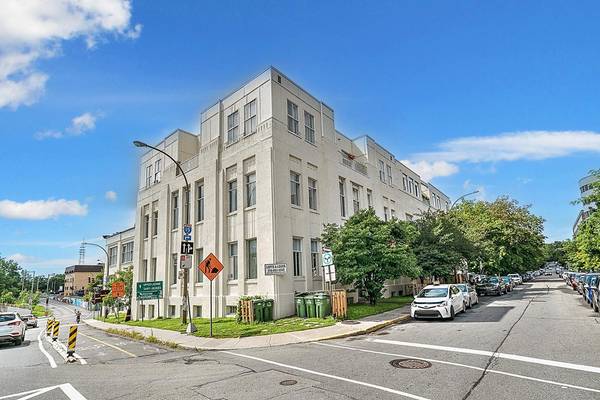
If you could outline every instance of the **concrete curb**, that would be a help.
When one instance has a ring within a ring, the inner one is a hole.
[[[410,315],[403,315],[399,317],[391,320],[384,321],[379,324],[370,327],[362,330],[343,334],[335,335],[328,337],[320,338],[312,341],[317,341],[338,339],[372,333],[397,323],[410,319]]]

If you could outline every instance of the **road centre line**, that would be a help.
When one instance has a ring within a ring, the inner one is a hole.
[[[79,332],[78,334],[96,341],[101,343],[105,345],[120,351],[132,357],[136,357],[138,356],[134,354],[123,349],[119,347],[106,342],[91,336]]]
[[[424,397],[404,392],[390,388],[361,381],[351,379],[329,374],[294,366],[260,358],[248,355],[241,354],[228,351],[222,351],[222,353],[253,360],[281,367],[299,371],[332,379],[338,380],[363,386],[398,395],[417,400],[431,400]]]
[[[600,374],[600,367],[589,366],[585,365],[563,362],[551,360],[518,355],[514,354],[487,351],[464,348],[452,347],[417,343],[379,339],[365,339],[370,342],[394,345],[428,349],[446,351],[459,353],[479,355],[512,360],[543,365],[555,367],[582,371]]]
[[[571,388],[591,392],[600,393],[600,390],[591,388],[542,379],[498,370],[489,369],[463,364],[440,360],[435,359],[425,358],[417,356],[393,353],[383,352],[353,347],[316,342],[311,344],[349,350],[383,355],[387,355],[395,357],[412,358],[436,363],[456,366],[481,371],[486,371],[486,373],[490,373],[508,376],[516,378],[550,384],[558,386]]]
[[[57,368],[57,365],[54,359],[44,348],[42,342],[42,335],[44,332],[44,330],[40,330],[40,332],[38,336],[38,344],[39,348],[43,355],[45,355],[48,360],[50,364],[51,368]]]

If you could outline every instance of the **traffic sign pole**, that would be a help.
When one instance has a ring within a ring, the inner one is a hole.
[[[210,280],[210,294],[209,298],[210,318],[210,324],[209,322],[210,328],[210,332],[209,337],[211,337],[212,339],[213,333],[213,314],[212,295],[212,286],[213,288],[212,280]]]

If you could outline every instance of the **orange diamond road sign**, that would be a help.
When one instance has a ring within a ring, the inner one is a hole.
[[[224,268],[222,263],[211,253],[197,266],[203,274],[212,282]]]
[[[124,297],[125,295],[125,283],[123,282],[114,282],[112,285],[112,297],[115,298]]]

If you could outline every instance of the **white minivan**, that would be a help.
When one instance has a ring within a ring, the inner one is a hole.
[[[413,319],[424,318],[431,318],[454,319],[456,313],[461,312],[465,312],[466,309],[463,301],[463,297],[460,290],[456,285],[450,284],[438,285],[429,285],[424,288],[416,295],[414,300],[411,305],[411,316]]]

